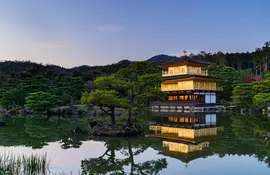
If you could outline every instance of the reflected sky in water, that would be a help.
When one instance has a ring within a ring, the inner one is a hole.
[[[65,130],[61,131],[61,125],[68,125],[64,122],[50,127],[57,127],[57,135],[51,136],[41,137],[43,130],[39,130],[38,127],[34,127],[36,135],[30,132],[29,121],[12,122],[6,119],[7,127],[0,129],[1,140],[0,145],[0,151],[1,155],[12,152],[14,154],[46,154],[50,160],[51,170],[53,173],[62,172],[77,174],[78,171],[91,172],[110,173],[117,171],[127,174],[133,173],[138,174],[185,174],[189,175],[198,174],[207,175],[224,174],[241,174],[250,175],[255,174],[266,175],[270,174],[269,162],[270,152],[270,142],[266,135],[270,132],[270,123],[268,118],[262,118],[242,116],[235,114],[218,114],[211,122],[209,118],[203,118],[203,115],[196,116],[173,114],[167,115],[153,116],[150,120],[152,125],[156,125],[177,128],[181,128],[177,132],[187,129],[197,131],[201,129],[217,127],[224,127],[223,131],[217,132],[217,136],[208,140],[205,135],[201,138],[185,138],[185,134],[168,135],[168,133],[159,133],[160,137],[152,137],[153,131],[147,131],[148,137],[143,138],[125,139],[98,139],[90,140],[86,138]],[[184,149],[192,147],[193,151],[186,153],[181,152],[181,148],[170,151],[168,147],[164,147],[164,141],[180,145]],[[63,150],[63,140],[67,140],[67,138],[71,138],[81,144],[74,144]],[[195,150],[199,144],[208,141],[210,146]],[[103,165],[101,170],[93,165]],[[203,122],[212,123],[211,125],[202,125]],[[38,125],[38,121],[30,122]],[[41,147],[31,146],[32,143]],[[187,163],[182,161],[187,158]],[[17,127],[18,133],[14,133]],[[165,134],[166,138],[161,137]],[[167,156],[163,154],[165,151]],[[188,145],[184,148],[183,145]]]

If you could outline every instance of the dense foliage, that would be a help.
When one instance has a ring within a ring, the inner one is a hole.
[[[39,92],[30,93],[26,98],[26,102],[25,107],[32,110],[35,113],[42,113],[45,111],[47,111],[57,106],[58,102],[58,97],[50,93],[46,92],[39,91]]]
[[[233,98],[232,104],[233,104],[240,107],[250,107],[255,106],[261,108],[263,108],[267,106],[270,102],[270,77],[270,73],[265,72],[264,79],[259,81],[254,81],[250,83],[243,83],[239,84],[234,88],[233,93],[232,100]]]
[[[218,93],[217,96],[217,101],[231,101],[231,98],[233,90],[236,85],[240,83],[244,83],[246,77],[251,74],[251,69],[242,70],[238,70],[232,67],[222,66],[213,64],[207,67],[209,74],[209,76],[218,77],[223,79],[217,83],[217,85],[223,87],[224,90],[223,91]]]
[[[112,124],[115,124],[115,108],[122,108],[129,109],[129,114],[127,120],[126,125],[132,124],[132,110],[135,106],[138,107],[147,106],[147,103],[145,103],[145,98],[149,104],[149,100],[154,99],[149,97],[162,98],[161,94],[162,94],[159,87],[162,80],[159,70],[153,67],[148,66],[146,62],[135,62],[126,68],[121,69],[116,73],[110,76],[105,76],[97,78],[94,82],[96,89],[90,92],[84,92],[81,99],[82,104],[93,104],[91,105],[99,106],[102,111],[111,116]]]
[[[92,89],[91,83],[97,76],[104,75],[109,75],[115,73],[119,69],[125,67],[131,63],[126,60],[123,61],[113,65],[92,67],[86,66],[76,67],[71,69],[67,69],[51,65],[44,65],[28,62],[14,62],[8,61],[4,62],[0,62],[0,107],[8,109],[13,108],[22,108],[26,107],[32,110],[42,112],[47,111],[51,108],[57,106],[73,104],[78,104],[80,100],[82,91]],[[44,99],[36,98],[40,95]]]
[[[163,95],[157,88],[160,81],[159,70],[154,67],[159,64],[167,62],[178,58],[164,55],[158,55],[144,62],[136,62],[132,63],[128,60],[124,60],[116,64],[104,66],[82,66],[69,69],[53,65],[44,65],[30,62],[8,61],[0,62],[0,106],[3,108],[18,108],[25,107],[27,97],[32,93],[41,92],[48,93],[57,98],[57,105],[79,104],[82,91],[86,91],[85,95],[95,88],[105,91],[109,89],[114,91],[115,97],[129,99],[131,107],[135,105],[139,106],[148,105],[150,101],[155,100]],[[219,81],[218,85],[224,88],[223,92],[218,93],[218,101],[225,102],[231,101],[234,87],[241,83],[247,82],[251,83],[255,80],[261,80],[269,66],[270,54],[270,42],[266,42],[261,48],[257,48],[254,52],[240,53],[227,53],[217,52],[212,54],[204,51],[196,55],[193,54],[189,55],[197,59],[209,61],[214,63],[207,68],[210,76],[223,77],[224,81]],[[254,99],[254,105],[265,105],[268,101],[267,92],[260,92],[255,90],[257,96]],[[253,86],[267,86],[267,80],[263,80],[259,85]],[[261,77],[256,78],[257,75],[261,75]],[[93,102],[93,99],[86,103]],[[117,83],[112,83],[113,80]]]
[[[270,54],[270,41],[266,42],[265,42],[263,46],[259,48],[256,48],[255,51],[243,53],[224,53],[220,51],[214,52],[216,53],[211,53],[204,51],[202,51],[198,54],[192,54],[191,52],[190,56],[196,59],[208,61],[213,63],[217,65],[232,67],[238,70],[245,69],[252,69],[254,74],[256,75],[260,75],[269,68]],[[170,61],[177,59],[178,59],[178,57],[165,55],[158,55],[153,57],[148,60],[150,63],[155,65]]]

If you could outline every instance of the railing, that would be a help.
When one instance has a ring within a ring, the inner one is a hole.
[[[196,70],[187,70],[183,72],[181,71],[170,71],[172,72],[166,71],[162,71],[162,76],[172,76],[177,75],[190,74],[201,75],[208,76],[208,71],[206,70],[194,71]]]
[[[182,88],[176,87],[168,87],[170,88],[166,87],[161,87],[161,90],[164,91],[171,91],[186,90],[206,90],[219,91],[223,91],[223,87],[180,87]]]

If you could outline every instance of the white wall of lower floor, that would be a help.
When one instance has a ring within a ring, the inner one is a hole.
[[[193,93],[196,94],[205,95],[205,103],[211,104],[212,103],[216,103],[216,93],[212,93],[200,92],[195,92],[197,93]]]

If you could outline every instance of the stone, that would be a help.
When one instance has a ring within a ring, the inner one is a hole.
[[[91,127],[90,131],[90,135],[102,136],[113,137],[134,137],[142,134],[143,130],[138,124],[136,127],[134,125],[130,125],[129,127],[118,125],[96,125],[93,127]]]
[[[31,115],[32,112],[30,110],[24,109],[20,109],[18,112],[19,114],[23,116],[27,115]]]

